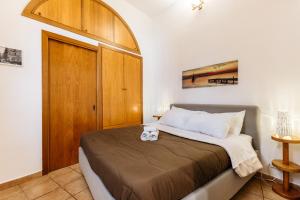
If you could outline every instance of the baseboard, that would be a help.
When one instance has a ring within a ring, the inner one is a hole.
[[[258,172],[256,176],[259,178],[262,177],[264,179],[269,179],[273,180],[274,178],[274,181],[278,183],[282,183],[283,181],[283,180],[276,178],[270,175],[259,172]],[[299,190],[300,190],[300,186],[296,184],[292,183],[290,183],[291,186],[298,189]]]
[[[38,172],[33,174],[20,178],[4,183],[0,184],[0,191],[3,190],[10,188],[23,183],[42,176],[42,172]]]

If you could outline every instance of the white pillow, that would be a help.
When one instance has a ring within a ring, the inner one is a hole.
[[[230,129],[231,123],[231,118],[227,116],[220,115],[220,114],[201,113],[199,114],[194,114],[189,117],[185,125],[185,129],[190,131],[197,132],[209,135],[217,138],[221,138],[222,139],[227,137]]]
[[[184,129],[185,125],[186,122],[189,116],[196,113],[201,113],[201,111],[194,111],[178,108],[173,106],[171,110],[165,113],[162,117],[158,122],[161,124],[162,124],[178,128],[183,129]]]
[[[231,123],[229,133],[231,135],[236,135],[236,136],[240,135],[243,126],[244,120],[244,116],[245,118],[246,111],[240,111],[242,112],[228,113],[222,113],[218,114],[224,117],[228,117],[231,118]]]

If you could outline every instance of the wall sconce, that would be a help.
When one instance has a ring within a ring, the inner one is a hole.
[[[193,0],[192,5],[192,9],[194,10],[199,9],[197,10],[202,10],[204,5],[204,1],[202,0]]]

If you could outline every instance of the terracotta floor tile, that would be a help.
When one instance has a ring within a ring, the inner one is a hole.
[[[5,198],[5,200],[11,197],[13,197],[20,194],[21,192],[22,194],[22,191],[20,187],[18,186],[14,186],[16,187],[13,187],[0,191],[0,200],[4,200]]]
[[[81,192],[76,195],[75,196],[76,199],[79,200],[93,200],[93,198],[89,190],[90,189],[85,189],[85,190]]]
[[[81,174],[82,174],[82,172],[80,168],[76,168],[78,169],[75,169],[75,171]]]
[[[47,176],[43,176],[32,180],[24,183],[20,185],[21,189],[24,190],[28,189],[29,188],[45,182],[51,179],[46,175]]]
[[[80,178],[64,186],[64,189],[72,195],[75,195],[84,190],[88,187],[83,177],[81,178]]]
[[[258,196],[263,196],[261,182],[260,184],[260,180],[256,179],[252,179],[249,183],[246,184],[242,190],[243,193],[247,193],[247,194],[249,193],[254,194]]]
[[[69,167],[65,167],[67,168],[64,168],[54,171],[50,173],[49,174],[50,177],[53,178],[63,175],[64,175],[72,171],[73,170]]]
[[[28,199],[25,194],[24,192],[21,192],[17,194],[10,197],[4,200],[28,200]]]
[[[82,173],[80,167],[80,165],[78,164],[71,166],[72,169],[81,174]]]
[[[74,169],[74,170],[78,168],[80,168],[79,165],[79,163],[71,166],[70,167],[70,168]]]
[[[34,199],[42,196],[50,192],[51,192],[59,187],[53,180],[49,179],[44,182],[40,183],[36,185],[33,185],[23,190],[28,198],[30,199]]]
[[[273,182],[267,181],[262,181],[261,184],[263,189],[268,189],[272,190],[272,188]]]
[[[272,186],[272,182],[262,182],[262,184],[263,194],[265,198],[273,200],[284,200],[286,199],[280,196],[274,192],[273,193]]]
[[[246,193],[241,193],[237,195],[231,200],[262,200],[265,199],[261,196],[258,196],[254,194]]]
[[[60,188],[57,189],[43,196],[38,198],[37,200],[66,200],[70,198],[71,196],[67,192]]]
[[[78,173],[72,170],[73,171],[69,172],[66,174],[59,176],[54,177],[53,180],[61,186],[63,186],[67,185],[67,184],[72,182],[76,180],[77,179],[81,178],[82,176]]]
[[[276,200],[286,200],[286,199],[280,196],[271,190],[263,190],[264,197],[269,199]]]

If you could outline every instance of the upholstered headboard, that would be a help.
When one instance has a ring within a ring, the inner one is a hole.
[[[172,104],[171,107],[173,106],[189,110],[198,111],[205,111],[210,113],[214,113],[235,112],[239,112],[245,110],[246,110],[245,120],[243,125],[242,132],[244,134],[250,135],[253,139],[253,145],[256,150],[259,150],[259,138],[258,134],[257,121],[258,108],[257,106],[253,106],[233,105],[214,105],[194,104]]]

